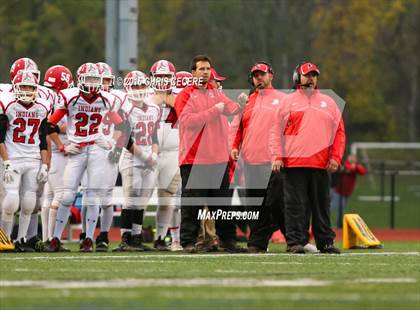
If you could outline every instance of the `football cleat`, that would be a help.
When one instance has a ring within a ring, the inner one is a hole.
[[[95,242],[96,244],[96,252],[107,252],[109,247],[108,233],[106,232],[101,232],[99,236],[97,238]]]
[[[130,246],[136,251],[155,251],[154,249],[143,244],[142,243],[142,236],[140,235],[132,235]]]
[[[169,250],[164,240],[163,240],[159,237],[154,243],[154,248],[158,251],[167,251]]]
[[[89,238],[85,238],[83,241],[82,245],[82,249],[79,250],[79,252],[84,252],[88,253],[93,252],[93,243],[92,239]]]
[[[24,238],[19,239],[21,240],[16,240],[14,244],[15,246],[14,252],[35,252],[35,250],[25,242]]]
[[[115,248],[111,251],[116,252],[129,252],[133,251],[133,250],[129,244],[131,239],[131,235],[129,232],[125,232],[122,236],[122,240],[118,247]]]
[[[46,248],[46,244],[43,242],[42,241],[38,236],[35,236],[31,238],[25,243],[30,247],[35,251],[38,252],[45,252]]]

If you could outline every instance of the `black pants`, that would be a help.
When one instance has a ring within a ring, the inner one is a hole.
[[[310,168],[285,168],[282,173],[284,182],[285,216],[286,238],[288,246],[299,245],[304,246],[308,241],[308,232],[311,214],[312,216],[312,229],[316,242],[317,247],[320,248],[327,244],[332,244],[336,234],[331,230],[330,215],[329,178],[326,170]]]
[[[250,221],[250,237],[248,242],[248,246],[254,246],[263,249],[267,249],[269,241],[273,232],[279,228],[284,232],[283,201],[283,192],[280,174],[271,172],[271,164],[259,165],[254,165],[244,164],[245,181],[247,189],[247,197],[252,198],[259,198],[263,199],[259,205],[248,205],[248,210],[256,211],[259,212],[258,220]]]
[[[200,221],[198,218],[199,209],[202,209],[205,204],[210,211],[215,211],[220,209],[228,211],[231,205],[231,198],[233,194],[233,190],[229,189],[229,177],[227,163],[225,164],[201,165],[181,165],[180,169],[182,180],[181,215],[181,225],[180,234],[182,246],[195,243],[197,238],[200,225]],[[227,220],[217,219],[215,222],[216,232],[219,238],[223,242],[235,242],[236,238],[235,223],[231,220]],[[207,198],[215,198],[220,203],[214,204],[216,202]],[[194,199],[193,204],[189,199]]]

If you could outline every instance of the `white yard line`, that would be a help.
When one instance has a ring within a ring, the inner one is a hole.
[[[323,286],[332,285],[331,281],[326,281],[311,279],[295,279],[287,280],[265,279],[239,278],[207,278],[185,279],[180,278],[178,279],[117,279],[90,281],[71,281],[67,280],[63,281],[51,280],[53,281],[39,280],[22,280],[0,281],[0,287],[29,287],[33,288],[66,289],[95,288],[116,288],[165,286],[172,287],[191,287],[204,286],[227,287],[295,287],[318,286]]]
[[[188,279],[182,278],[160,279],[132,279],[120,279],[98,280],[87,281],[65,280],[6,280],[0,281],[0,287],[4,288],[11,287],[28,287],[32,288],[63,289],[100,288],[158,287],[191,287],[204,286],[227,287],[298,287],[321,286],[325,286],[342,284],[343,281],[329,281],[313,279],[308,278],[283,280],[262,278],[263,279],[247,278],[196,278]],[[380,284],[395,283],[417,283],[417,279],[413,278],[362,278],[352,280],[344,281],[345,284],[359,283],[376,283]],[[228,272],[235,270],[225,270]],[[224,270],[218,270],[219,272]]]
[[[76,255],[55,255],[47,254],[44,256],[22,256],[23,254],[17,254],[14,256],[0,257],[0,261],[15,260],[85,260],[118,259],[132,259],[163,258],[167,259],[176,258],[183,258],[198,259],[209,258],[232,257],[246,257],[250,258],[255,257],[270,257],[283,256],[305,258],[311,258],[316,257],[321,258],[336,258],[350,256],[420,256],[420,252],[363,252],[357,253],[343,253],[339,255],[321,254],[300,255],[296,255],[284,253],[251,254],[168,254],[159,254],[145,253],[130,255],[122,255],[96,254],[96,253]]]

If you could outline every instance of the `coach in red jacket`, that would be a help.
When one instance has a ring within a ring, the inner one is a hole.
[[[245,182],[247,198],[255,200],[261,199],[261,203],[250,203],[247,208],[259,212],[258,220],[250,221],[250,235],[248,243],[248,252],[253,253],[266,252],[270,238],[274,230],[280,228],[284,234],[284,222],[282,208],[283,196],[281,190],[280,174],[271,174],[271,155],[269,147],[270,130],[274,119],[275,112],[285,94],[273,88],[272,83],[274,73],[270,65],[265,62],[257,62],[250,69],[250,80],[254,88],[243,111],[242,115],[236,115],[231,125],[231,136],[233,136],[233,142],[231,154],[234,160],[238,160],[240,153],[244,163]],[[277,190],[270,191],[271,197],[267,196],[267,188],[274,185]]]
[[[334,100],[317,89],[319,72],[315,64],[307,62],[296,67],[293,76],[296,91],[288,95],[283,101],[276,114],[270,138],[273,159],[272,167],[273,171],[283,170],[285,205],[285,215],[286,237],[289,251],[293,253],[304,253],[303,247],[307,241],[307,231],[309,227],[309,213],[312,217],[312,229],[316,242],[317,247],[321,253],[330,253],[337,254],[341,252],[333,245],[335,234],[331,228],[329,208],[329,181],[328,172],[336,172],[340,164],[345,146],[345,131],[341,111]]]
[[[223,93],[208,83],[211,67],[211,61],[209,57],[204,55],[199,55],[192,60],[191,67],[193,76],[201,81],[198,85],[186,86],[177,97],[175,103],[175,108],[179,121],[180,144],[179,149],[179,162],[182,181],[181,220],[181,243],[186,252],[196,252],[195,244],[198,234],[200,222],[198,218],[199,211],[206,203],[210,211],[227,210],[232,194],[229,188],[229,178],[227,166],[229,157],[228,138],[228,122],[227,115],[231,115],[239,112],[240,108],[239,104],[228,99]],[[230,252],[236,252],[241,250],[236,245],[235,227],[233,221],[224,219],[216,219],[216,232],[220,240],[220,247]]]

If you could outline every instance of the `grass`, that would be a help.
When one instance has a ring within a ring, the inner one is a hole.
[[[419,268],[420,242],[388,242],[383,250],[349,251],[339,256],[317,255],[285,255],[283,245],[271,245],[269,255],[186,254],[162,253],[149,253],[139,254],[131,253],[81,254],[77,253],[35,254],[0,254],[0,309],[271,309],[420,309],[420,272]],[[75,251],[77,245],[71,245]],[[20,281],[34,281],[25,283]]]

